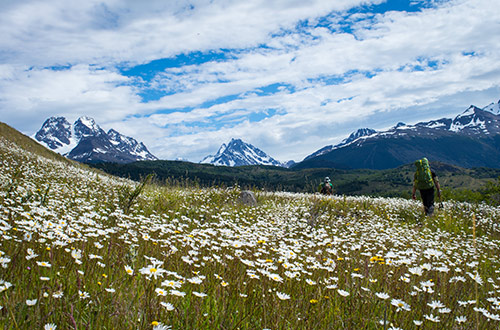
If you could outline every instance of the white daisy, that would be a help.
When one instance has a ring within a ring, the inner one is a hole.
[[[290,298],[291,297],[287,294],[279,292],[276,293],[279,299],[282,300],[289,300]]]

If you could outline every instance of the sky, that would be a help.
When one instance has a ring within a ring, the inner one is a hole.
[[[103,0],[70,1],[64,0],[0,0],[0,120],[30,136],[37,132],[45,120],[52,116],[64,116],[72,123],[81,116],[91,116],[105,131],[111,128],[145,143],[149,150],[160,159],[181,159],[198,162],[235,137],[259,148],[280,161],[300,160],[324,146],[338,143],[359,128],[386,129],[400,122],[411,124],[432,119],[455,116],[472,104],[481,107],[500,100],[500,0],[308,0],[183,0],[169,1]]]

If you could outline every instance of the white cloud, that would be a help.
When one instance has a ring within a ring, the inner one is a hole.
[[[291,28],[298,20],[322,16],[333,10],[342,10],[366,1],[359,0],[329,1],[266,1],[262,0],[248,1],[148,1],[147,5],[142,2],[109,0],[105,1],[92,0],[73,3],[69,6],[65,0],[47,0],[42,2],[38,1],[22,1],[18,6],[4,5],[1,17],[2,48],[13,50],[12,56],[7,55],[11,61],[29,62],[35,65],[49,66],[54,63],[105,62],[127,61],[142,63],[159,58],[172,56],[184,52],[225,48],[244,48],[266,42],[270,34],[282,29]]]
[[[477,100],[477,95],[493,95],[499,88],[500,45],[495,37],[500,29],[500,7],[489,0],[464,1],[441,1],[438,5],[413,13],[392,11],[382,14],[337,12],[360,4],[382,2],[354,0],[334,1],[158,1],[139,2],[130,0],[84,1],[69,5],[63,0],[0,3],[0,69],[0,108],[3,120],[28,133],[33,133],[49,115],[65,115],[71,120],[83,114],[95,117],[99,123],[141,140],[159,157],[171,159],[178,157],[198,160],[234,137],[241,137],[281,160],[300,159],[324,145],[337,142],[365,122],[375,125],[387,122],[381,114],[401,113],[408,108],[408,118],[418,119],[414,111],[428,117],[427,107],[444,112],[452,97],[462,101],[464,95]],[[121,75],[115,66],[126,63],[130,66],[193,51],[221,51],[230,49],[228,59],[167,69],[158,73],[152,81],[141,81]],[[153,89],[171,94],[154,101],[142,102],[140,94]],[[278,110],[274,116],[257,122],[249,122],[250,114],[261,113],[269,109]],[[264,87],[275,84],[284,84],[283,90],[265,95]],[[232,95],[229,100],[208,107],[206,103]],[[331,126],[331,135],[323,134],[324,128]],[[50,67],[59,65],[68,67],[58,71]],[[318,26],[319,18],[328,23]],[[343,32],[348,25],[351,33]]]
[[[1,71],[7,71],[7,77],[0,80],[0,89],[1,93],[0,106],[5,112],[2,116],[4,120],[19,124],[39,119],[38,122],[27,123],[23,125],[32,129],[40,126],[44,119],[53,115],[63,115],[72,120],[82,115],[94,116],[102,120],[108,120],[112,118],[123,118],[131,113],[140,113],[141,109],[139,102],[140,98],[136,94],[133,88],[127,85],[128,79],[112,71],[96,69],[86,65],[77,65],[67,69],[56,70],[48,69],[36,69],[14,70],[10,68]],[[129,109],[131,105],[135,106],[133,110]]]

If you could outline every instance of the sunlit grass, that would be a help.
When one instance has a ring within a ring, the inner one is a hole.
[[[41,329],[53,323],[59,329],[151,329],[155,328],[190,329],[397,329],[497,329],[500,324],[499,266],[498,249],[500,209],[482,205],[448,202],[432,218],[424,217],[420,203],[408,200],[281,193],[257,192],[258,207],[248,207],[238,203],[239,189],[166,187],[147,185],[134,197],[137,184],[29,153],[4,140],[0,140],[1,171],[0,210],[0,327],[7,329]]]

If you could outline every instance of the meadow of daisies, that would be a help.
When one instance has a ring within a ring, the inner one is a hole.
[[[447,201],[432,218],[423,217],[420,202],[401,199],[331,196],[255,191],[259,203],[255,208],[238,203],[240,188],[198,188],[149,184],[144,186],[96,172],[80,165],[48,159],[25,151],[0,137],[0,329],[11,329],[499,329],[500,322],[499,208]]]

